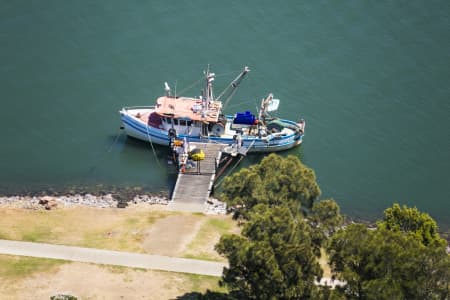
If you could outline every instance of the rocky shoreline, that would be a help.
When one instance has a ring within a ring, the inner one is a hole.
[[[155,195],[136,195],[132,198],[126,201],[123,201],[122,197],[115,197],[113,194],[97,195],[88,194],[81,194],[57,196],[51,196],[47,195],[43,196],[16,196],[0,197],[0,205],[8,205],[13,207],[31,209],[45,209],[49,210],[55,207],[60,207],[83,206],[104,208],[125,207],[131,203],[136,204],[143,203],[151,205],[157,204],[162,205],[166,205],[170,202],[167,197]]]
[[[79,194],[56,196],[58,195],[51,196],[47,195],[41,196],[0,196],[0,206],[5,205],[16,208],[28,209],[39,210],[37,209],[50,210],[60,207],[68,207],[81,206],[103,208],[124,208],[131,204],[158,205],[167,205],[171,202],[167,197],[160,195],[156,195],[138,194],[128,198],[125,198],[121,195],[106,194],[104,195],[95,195],[87,193],[85,194]],[[205,205],[205,214],[227,214],[226,204],[214,198],[210,198]]]

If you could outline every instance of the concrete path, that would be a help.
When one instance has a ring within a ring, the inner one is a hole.
[[[90,263],[111,265],[167,271],[205,275],[216,276],[221,276],[225,263],[207,261],[192,259],[179,258],[155,255],[142,254],[98,249],[67,246],[28,242],[0,240],[0,254],[47,258]]]
[[[24,256],[66,260],[71,261],[111,265],[158,270],[205,275],[221,277],[224,266],[228,266],[224,263],[215,262],[200,260],[170,257],[164,256],[133,253],[69,246],[6,240],[0,240],[0,254]],[[345,282],[328,278],[323,278],[316,284],[323,285],[327,285],[332,287],[345,285]]]

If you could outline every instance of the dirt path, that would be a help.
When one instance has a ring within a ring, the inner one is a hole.
[[[196,235],[201,226],[205,220],[205,219],[195,215],[178,215],[174,216],[169,216],[156,222],[146,231],[143,247],[147,253],[164,255],[169,256],[179,256]]]

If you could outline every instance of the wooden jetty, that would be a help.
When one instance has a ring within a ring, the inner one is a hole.
[[[204,212],[205,208],[205,204],[211,193],[216,175],[217,165],[221,158],[222,150],[228,145],[213,143],[198,143],[190,142],[189,145],[202,150],[205,154],[205,159],[200,161],[196,162],[197,166],[183,170],[179,172],[176,184],[172,194],[170,207],[177,210],[181,209],[182,210]]]

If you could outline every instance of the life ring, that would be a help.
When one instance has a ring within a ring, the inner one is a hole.
[[[212,127],[211,129],[211,133],[216,136],[220,136],[225,132],[224,125],[220,123],[215,123]]]

